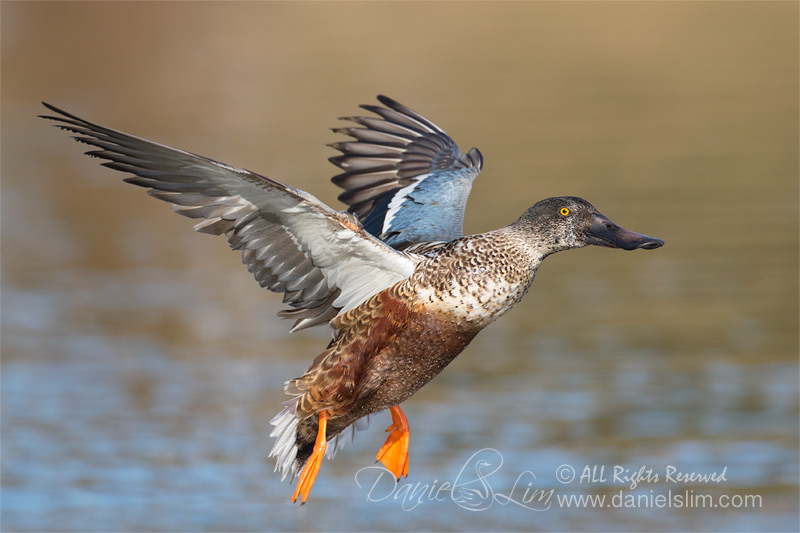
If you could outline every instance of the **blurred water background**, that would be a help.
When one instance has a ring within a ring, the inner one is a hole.
[[[390,3],[2,3],[2,531],[610,530],[798,531],[798,4],[794,2]],[[508,494],[524,472],[523,488],[552,491],[551,506],[535,511],[499,498],[479,513],[447,498],[402,498],[409,493],[355,482],[358,469],[372,465],[390,416],[374,416],[371,428],[323,467],[307,506],[290,505],[291,486],[272,473],[268,419],[281,407],[283,381],[301,374],[329,339],[324,329],[288,335],[288,324],[275,317],[281,298],[260,289],[222,240],[192,232],[191,223],[83,155],[84,149],[37,117],[42,99],[98,123],[247,168],[299,187],[338,207],[328,144],[339,139],[328,128],[384,92],[433,119],[465,149],[478,145],[487,160],[469,202],[464,229],[471,234],[507,224],[540,198],[564,194],[584,196],[617,223],[667,241],[658,251],[628,253],[594,247],[549,257],[524,303],[480,335],[445,372],[404,405],[412,430],[410,477],[400,485],[437,486],[454,479],[477,451],[502,468],[489,479],[495,494]],[[713,495],[713,507],[566,507],[557,495],[665,495],[669,492]],[[661,474],[633,488],[610,477],[614,467]],[[664,471],[670,465],[685,473],[725,473],[724,480],[667,482]],[[586,467],[605,466],[605,479],[578,479]],[[579,477],[567,484],[561,464],[573,467]]]

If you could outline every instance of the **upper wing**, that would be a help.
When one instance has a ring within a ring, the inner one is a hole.
[[[449,241],[462,236],[464,211],[473,181],[481,171],[483,158],[475,147],[463,155],[452,139],[436,125],[412,110],[385,96],[378,96],[378,100],[387,107],[368,105],[360,106],[380,117],[347,117],[343,119],[364,126],[333,129],[356,139],[330,145],[344,154],[329,160],[345,172],[331,179],[335,184],[346,190],[338,198],[349,206],[349,211],[357,214],[367,230],[395,248],[402,249],[411,244],[429,241]]]
[[[48,109],[60,115],[42,117],[58,122],[58,127],[77,134],[76,140],[100,148],[86,153],[109,161],[102,164],[113,169],[135,174],[124,181],[149,188],[148,194],[173,204],[173,211],[188,217],[205,219],[194,226],[197,231],[218,235],[224,234],[233,249],[242,251],[243,262],[261,286],[276,292],[284,292],[284,301],[295,309],[280,312],[281,316],[295,318],[294,330],[327,322],[339,313],[353,308],[374,294],[411,275],[420,257],[396,251],[368,234],[351,216],[336,212],[311,195],[260,175],[94,124],[44,103]]]

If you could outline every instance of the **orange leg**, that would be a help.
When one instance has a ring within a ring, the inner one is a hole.
[[[397,479],[408,474],[408,466],[409,460],[408,456],[410,432],[409,425],[406,417],[398,405],[390,408],[393,423],[386,431],[391,432],[386,441],[376,456],[378,460],[382,462],[386,468],[394,474]]]
[[[305,503],[313,486],[327,447],[326,431],[328,415],[325,411],[319,411],[318,433],[314,447],[311,455],[308,459],[301,474],[295,491],[291,499],[293,503],[296,502],[298,495],[302,495],[301,504]]]

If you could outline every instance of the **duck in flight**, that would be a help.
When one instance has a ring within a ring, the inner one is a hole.
[[[335,130],[351,139],[330,145],[342,154],[330,160],[344,172],[332,179],[344,191],[339,197],[349,208],[343,212],[334,210],[306,192],[252,172],[97,125],[45,103],[54,114],[43,116],[74,135],[76,140],[94,147],[86,154],[105,160],[104,166],[133,175],[123,181],[146,188],[149,195],[172,204],[174,212],[197,220],[196,231],[224,236],[262,287],[281,293],[289,308],[278,315],[294,320],[293,331],[326,323],[333,331],[333,339],[302,376],[286,382],[285,391],[291,397],[272,420],[276,466],[284,477],[300,475],[291,501],[306,502],[326,451],[335,452],[345,429],[361,429],[369,414],[389,409],[392,420],[387,440],[376,456],[397,479],[408,474],[409,424],[399,405],[444,369],[482,329],[512,308],[528,290],[543,259],[554,252],[594,245],[628,250],[659,248],[664,241],[622,228],[598,212],[588,201],[573,196],[555,197],[539,201],[508,226],[485,233],[463,236],[463,218],[467,197],[484,161],[475,147],[464,154],[441,128],[416,112],[385,96],[377,97],[381,105],[360,106],[374,115],[344,118],[355,125]]]

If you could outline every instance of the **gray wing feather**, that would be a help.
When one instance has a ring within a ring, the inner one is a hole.
[[[419,256],[397,252],[370,235],[350,217],[333,210],[308,193],[254,173],[187,152],[175,149],[94,124],[49,105],[43,104],[59,116],[43,116],[57,122],[58,127],[76,134],[75,139],[98,148],[86,154],[106,160],[102,165],[134,175],[123,181],[146,188],[151,196],[171,203],[178,214],[202,220],[194,226],[197,231],[217,235],[225,235],[231,248],[241,251],[243,262],[261,286],[284,294],[284,302],[294,308],[280,313],[283,317],[295,319],[294,330],[328,322],[339,313],[353,308],[374,294],[409,276],[419,260]]]

